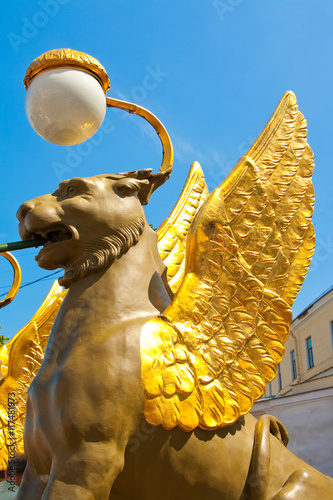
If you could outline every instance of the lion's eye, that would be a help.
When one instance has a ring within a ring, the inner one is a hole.
[[[77,191],[77,189],[73,186],[68,186],[67,188],[66,195],[72,195],[76,193]]]

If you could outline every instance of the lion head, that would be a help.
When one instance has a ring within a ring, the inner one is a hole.
[[[39,266],[45,269],[52,270],[60,267],[65,269],[65,275],[58,280],[61,285],[67,287],[90,272],[106,268],[137,243],[146,226],[146,221],[141,203],[142,199],[152,183],[149,169],[141,171],[110,175],[101,175],[84,178],[75,178],[61,182],[54,192],[33,199],[21,205],[18,211],[19,233],[23,240],[31,239],[41,236],[46,240],[36,259]]]

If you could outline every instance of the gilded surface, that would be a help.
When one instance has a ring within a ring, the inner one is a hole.
[[[228,425],[250,410],[254,401],[262,395],[266,383],[273,378],[284,351],[283,344],[288,337],[291,318],[291,305],[304,279],[314,248],[314,235],[311,220],[314,200],[311,179],[313,168],[313,155],[306,141],[306,122],[298,110],[294,94],[286,93],[270,121],[254,144],[219,188],[212,193],[189,231],[194,218],[208,193],[200,165],[196,161],[192,166],[184,188],[170,216],[158,229],[158,250],[167,267],[167,278],[174,294],[181,285],[178,296],[164,313],[166,320],[157,318],[146,325],[142,339],[142,373],[147,396],[146,417],[151,423],[164,425],[168,428],[178,425],[187,430],[197,427],[212,428]],[[188,241],[185,278],[185,248]]]
[[[288,92],[284,96],[268,124],[245,156],[241,158],[224,182],[208,198],[198,213],[188,232],[184,278],[174,299],[162,315],[146,323],[142,335],[142,376],[146,394],[145,413],[148,422],[170,429],[177,425],[188,431],[196,428],[215,429],[232,424],[242,415],[250,411],[255,400],[262,396],[266,383],[275,378],[277,365],[282,359],[292,317],[291,306],[305,277],[314,249],[314,232],[311,222],[314,200],[311,178],[313,167],[313,154],[307,143],[306,123],[297,106],[294,94]]]
[[[36,375],[42,363],[46,346],[52,327],[65,293],[56,281],[38,310],[28,324],[23,328],[5,345],[0,350],[1,371],[0,390],[0,420],[1,424],[0,435],[0,470],[5,470],[8,459],[8,445],[12,444],[12,436],[17,447],[17,451],[23,452],[23,432],[25,417],[25,407],[27,391],[33,379]],[[8,397],[10,393],[15,400],[14,431],[11,435],[8,425]]]
[[[7,252],[2,252],[1,255],[8,260],[12,267],[14,272],[14,276],[12,285],[11,285],[10,289],[5,298],[0,301],[0,309],[12,302],[16,295],[20,287],[21,281],[21,270],[19,265],[16,259],[11,253]]]
[[[109,78],[104,68],[97,59],[85,53],[67,48],[68,49],[56,49],[46,52],[34,60],[28,67],[23,81],[26,89],[28,88],[35,76],[44,71],[59,67],[69,67],[86,70],[94,75],[99,80],[104,91],[105,94],[110,87]]]
[[[291,319],[291,305],[304,278],[312,256],[314,241],[311,220],[313,197],[310,175],[314,160],[307,145],[305,124],[297,109],[294,95],[287,92],[261,136],[220,187],[207,197],[205,183],[198,165],[194,165],[182,194],[170,217],[160,228],[159,250],[172,269],[168,277],[176,293],[171,304],[163,281],[165,267],[158,253],[156,235],[145,221],[140,200],[151,179],[160,182],[149,170],[64,181],[53,194],[41,196],[22,205],[18,213],[21,237],[26,240],[38,234],[49,239],[35,260],[44,268],[64,267],[65,275],[61,280],[69,289],[50,336],[44,361],[28,391],[25,445],[30,461],[16,500],[101,499],[168,500],[172,498],[238,500],[318,498],[330,499],[333,491],[332,482],[286,450],[287,435],[281,423],[268,415],[259,420],[247,413],[267,382],[273,377],[282,355]],[[157,426],[150,429],[146,419]],[[105,237],[107,227],[111,236]]]
[[[178,289],[183,279],[185,270],[185,254],[186,238],[191,224],[199,208],[208,196],[208,191],[201,167],[198,162],[194,162],[191,167],[189,174],[182,192],[173,210],[168,218],[161,224],[157,230],[158,236],[158,249],[162,259],[167,267],[167,278],[170,287],[174,294]]]
[[[107,107],[114,107],[142,117],[153,126],[160,139],[163,150],[162,164],[161,165],[158,173],[154,174],[156,177],[155,182],[150,184],[145,191],[142,190],[140,200],[142,204],[147,204],[150,196],[155,189],[163,184],[170,176],[172,171],[174,155],[173,152],[173,147],[168,132],[158,118],[147,109],[129,102],[107,97],[106,102]],[[157,182],[157,176],[159,176],[159,180]]]

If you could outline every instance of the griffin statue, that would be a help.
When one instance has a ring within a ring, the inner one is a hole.
[[[306,121],[298,109],[294,93],[286,92],[263,132],[219,187],[209,194],[199,163],[194,163],[179,199],[169,218],[154,232],[146,222],[142,205],[162,178],[148,170],[64,180],[52,194],[43,195],[21,205],[18,212],[20,236],[24,241],[42,236],[46,241],[35,260],[44,269],[64,268],[64,276],[55,283],[35,316],[1,351],[1,468],[6,467],[12,434],[7,420],[8,396],[12,394],[18,451],[25,451],[28,463],[16,500],[188,500],[275,500],[333,498],[333,481],[297,458],[286,447],[288,436],[281,422],[267,415],[258,421],[248,412],[264,392],[266,384],[273,379],[283,355],[292,317],[291,307],[309,269],[315,241],[312,219],[314,200],[312,181],[313,155],[307,141]]]

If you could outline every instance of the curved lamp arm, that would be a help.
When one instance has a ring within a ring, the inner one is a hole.
[[[162,162],[159,172],[165,172],[169,171],[171,172],[173,164],[173,147],[168,133],[163,125],[158,118],[146,109],[133,103],[128,102],[120,100],[106,96],[106,107],[112,107],[121,109],[133,114],[140,116],[153,126],[159,137],[162,145],[163,151],[163,155]]]
[[[0,309],[11,303],[14,298],[16,295],[20,287],[21,281],[21,270],[19,265],[17,261],[14,256],[7,252],[4,252],[0,254],[7,259],[10,263],[12,267],[14,272],[14,276],[13,283],[9,291],[4,299],[0,301]]]

